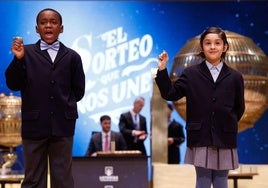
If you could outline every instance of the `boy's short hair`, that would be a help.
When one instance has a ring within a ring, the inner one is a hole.
[[[50,8],[46,8],[42,10],[37,14],[36,21],[37,26],[38,24],[38,20],[41,13],[45,11],[52,11],[56,13],[57,14],[58,14],[60,21],[60,25],[62,25],[62,17],[60,13],[54,9]]]

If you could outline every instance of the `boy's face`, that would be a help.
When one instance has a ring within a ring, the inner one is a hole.
[[[60,21],[60,17],[59,16],[56,12],[48,10],[41,13],[38,18],[38,22],[36,28],[36,32],[40,34],[41,39],[45,41],[46,43],[51,44],[57,40],[59,35],[59,34],[63,32],[63,27]]]

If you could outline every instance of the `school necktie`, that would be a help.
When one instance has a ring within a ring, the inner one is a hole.
[[[41,50],[46,50],[51,49],[57,51],[59,50],[60,45],[59,41],[57,41],[50,45],[45,42],[41,40],[40,47]]]
[[[109,151],[109,147],[108,134],[105,135],[105,140],[104,151],[107,152]]]

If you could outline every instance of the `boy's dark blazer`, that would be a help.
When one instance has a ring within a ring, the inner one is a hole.
[[[84,96],[85,88],[85,78],[81,58],[78,53],[71,49],[60,43],[60,47],[54,63],[52,61],[47,51],[41,51],[40,46],[40,39],[37,43],[24,46],[25,54],[23,58],[19,60],[15,56],[5,73],[7,86],[12,90],[21,92],[22,104],[22,137],[27,138],[42,138],[52,136],[62,137],[73,136],[74,134],[75,123],[78,116],[77,107],[77,103]]]

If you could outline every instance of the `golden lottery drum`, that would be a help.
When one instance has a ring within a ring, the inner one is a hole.
[[[237,70],[242,73],[244,79],[245,89],[245,104],[246,108],[241,120],[240,119],[238,130],[239,132],[247,129],[253,127],[256,122],[263,114],[267,108],[268,86],[268,58],[264,53],[253,41],[253,40],[245,36],[229,31],[225,31],[228,41],[229,45],[229,49],[226,54],[225,61],[229,66]],[[201,50],[199,42],[200,35],[188,40],[185,46],[179,51],[174,59],[170,75],[170,77],[173,82],[178,78],[181,73],[183,69],[189,66],[200,63],[203,59],[197,56]],[[173,102],[178,113],[185,119],[186,117],[186,102],[184,97],[181,100]]]

